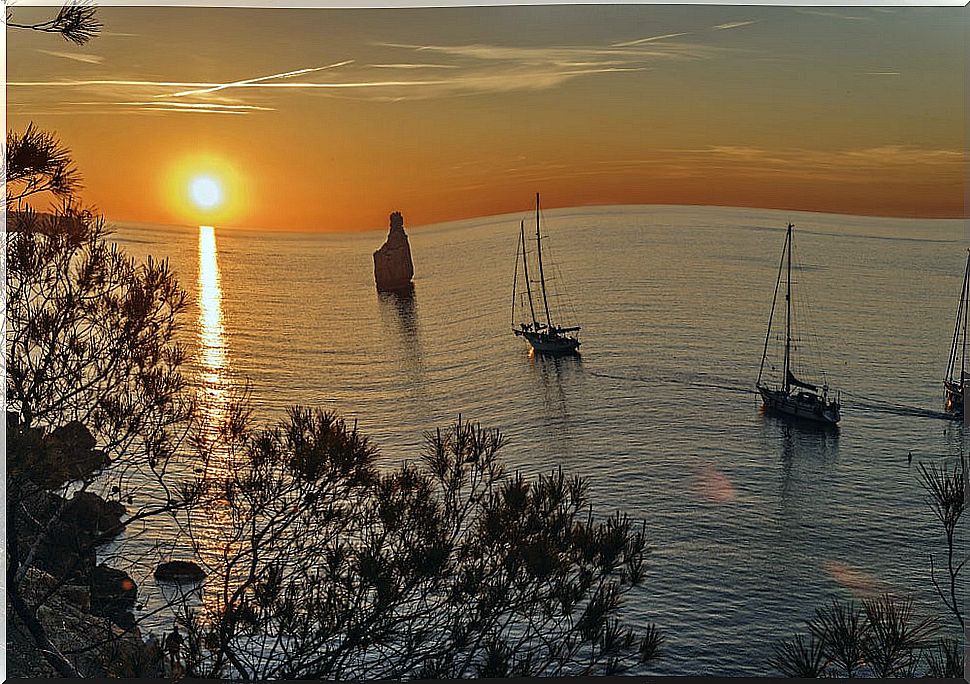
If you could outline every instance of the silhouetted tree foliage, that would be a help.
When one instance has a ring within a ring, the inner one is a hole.
[[[949,469],[943,464],[919,464],[920,483],[927,494],[927,501],[943,528],[947,549],[947,586],[945,590],[937,579],[934,558],[930,555],[931,578],[938,595],[960,624],[961,628],[966,628],[960,602],[957,597],[957,588],[959,584],[959,576],[970,557],[957,558],[956,531],[966,507],[967,458],[964,453],[958,463]]]
[[[916,616],[912,599],[884,595],[861,602],[834,600],[828,605],[817,609],[814,618],[807,623],[808,635],[796,634],[789,640],[776,645],[770,663],[778,671],[789,677],[846,677],[865,676],[883,678],[923,676],[946,678],[963,677],[964,663],[963,643],[949,636],[939,636],[941,625],[939,619]],[[965,508],[967,457],[963,454],[953,467],[937,464],[919,464],[919,482],[927,494],[927,502],[942,525],[947,547],[947,586],[941,586],[930,555],[930,577],[937,594],[962,629],[964,621],[957,593],[959,575],[968,559],[956,559],[956,530]]]
[[[483,677],[620,673],[656,657],[663,639],[653,625],[641,632],[622,626],[617,616],[622,597],[642,582],[646,541],[643,528],[620,514],[598,521],[591,512],[584,481],[557,473],[530,479],[505,473],[498,456],[505,442],[500,434],[460,420],[449,431],[429,434],[422,460],[393,469],[379,468],[369,440],[332,414],[295,407],[277,428],[239,433],[239,438],[213,457],[204,479],[219,502],[209,510],[195,509],[190,526],[199,556],[212,572],[204,589],[202,606],[185,617],[191,628],[184,665],[189,676],[228,676],[247,679]]]
[[[185,419],[181,395],[186,383],[178,370],[185,357],[184,347],[176,341],[180,313],[187,307],[186,299],[167,263],[150,258],[140,264],[109,242],[103,220],[86,212],[69,209],[52,214],[40,214],[30,210],[14,214],[7,235],[7,396],[9,409],[18,412],[23,428],[41,427],[51,429],[72,421],[80,421],[102,440],[105,450],[116,451],[138,436],[150,449],[153,461],[159,463],[168,455],[164,428]]]
[[[72,198],[80,187],[80,177],[69,152],[53,133],[37,129],[31,122],[22,134],[8,132],[5,151],[4,176],[7,192],[7,211],[13,211],[21,207],[22,201],[47,193],[61,200]]]
[[[97,10],[93,3],[81,1],[75,1],[63,5],[55,16],[44,21],[25,23],[15,21],[13,9],[7,9],[7,27],[59,34],[67,40],[81,47],[98,35],[103,27],[97,16]]]
[[[807,623],[809,635],[796,635],[790,640],[776,645],[770,664],[783,674],[792,677],[855,677],[864,676],[881,678],[912,677],[929,670],[931,658],[936,656],[938,624],[934,619],[916,616],[912,600],[884,594],[878,597],[863,600],[861,605],[853,601],[833,600],[830,605],[817,609],[814,618]]]
[[[933,647],[925,651],[927,662],[927,675],[936,678],[965,678],[965,645],[961,640],[950,638],[939,638]]]
[[[825,676],[827,672],[828,662],[823,652],[823,644],[812,636],[805,637],[801,634],[796,634],[790,639],[774,646],[774,655],[769,659],[768,663],[786,676],[796,678],[817,678]]]
[[[78,182],[69,155],[53,135],[29,127],[23,136],[15,136],[5,159],[7,186],[32,189],[12,196],[19,200],[45,190],[62,197],[63,204],[50,213],[40,213],[23,203],[7,216],[6,265],[7,527],[7,598],[48,660],[63,676],[80,673],[52,642],[36,615],[67,583],[89,582],[94,548],[135,522],[191,504],[182,491],[172,491],[166,479],[167,465],[185,434],[194,408],[179,369],[186,355],[176,338],[186,299],[166,261],[136,262],[110,241],[103,219],[76,207],[72,193]],[[44,592],[23,591],[28,572],[37,566],[51,574],[52,585]],[[54,493],[72,481],[74,497],[68,499]],[[109,496],[107,502],[87,491],[94,483]]]

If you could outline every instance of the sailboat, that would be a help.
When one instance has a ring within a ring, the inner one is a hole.
[[[792,314],[792,249],[793,225],[789,223],[772,306],[758,378],[756,386],[762,398],[766,411],[785,416],[807,420],[828,425],[836,425],[840,419],[840,398],[837,393],[835,399],[829,399],[829,388],[826,383],[819,386],[800,379],[793,372],[793,353],[798,346],[793,345]],[[787,269],[785,301],[786,305],[784,358],[782,380],[775,385],[764,381],[765,367],[771,335],[771,329],[783,272],[787,264]]]
[[[534,352],[544,354],[555,355],[576,354],[580,345],[577,333],[581,330],[580,326],[566,326],[556,324],[550,311],[542,253],[542,241],[540,227],[540,195],[536,192],[536,249],[542,310],[545,320],[539,319],[535,300],[533,296],[532,281],[529,274],[529,263],[524,224],[524,219],[520,224],[519,244],[517,248],[515,275],[513,281],[512,310],[512,330],[515,335],[526,340]],[[528,310],[523,306],[520,318],[528,314],[528,320],[516,322],[516,294],[525,294],[528,304]],[[518,293],[519,253],[521,253],[523,276],[525,284],[525,293]]]
[[[964,410],[964,391],[970,376],[967,369],[968,321],[970,306],[970,250],[968,250],[967,265],[956,320],[946,376],[944,381],[945,407],[947,412],[962,414]]]

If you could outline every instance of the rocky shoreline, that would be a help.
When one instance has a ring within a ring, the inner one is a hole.
[[[148,677],[165,675],[165,657],[155,640],[144,640],[133,613],[139,588],[126,572],[98,562],[97,546],[117,537],[123,530],[127,508],[119,501],[109,501],[89,491],[77,491],[69,499],[53,491],[73,480],[90,478],[110,463],[103,453],[95,449],[95,439],[83,425],[73,422],[46,435],[37,430],[20,430],[17,421],[8,419],[8,463],[14,473],[28,462],[19,472],[31,474],[18,480],[16,495],[19,505],[15,541],[20,553],[26,555],[18,576],[19,598],[36,619],[53,646],[64,655],[76,670],[85,676]],[[21,618],[7,591],[7,667],[10,678],[57,677],[58,673],[46,660],[29,627]]]
[[[91,610],[97,603],[94,592],[82,585],[64,585],[59,587],[55,577],[32,566],[27,572],[22,585],[25,602],[34,604],[49,592],[53,592],[36,611],[36,617],[53,645],[69,660],[77,671],[87,677],[162,677],[166,675],[164,654],[155,643],[143,639],[139,629],[133,623],[127,629],[120,626],[112,619]],[[13,609],[7,597],[7,672],[9,678],[54,678],[60,675],[46,660],[24,624]]]

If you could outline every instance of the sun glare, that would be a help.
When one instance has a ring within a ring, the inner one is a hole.
[[[206,210],[215,209],[222,203],[223,193],[221,184],[214,177],[206,175],[201,175],[192,179],[189,188],[189,193],[192,201],[198,208]]]
[[[225,226],[245,215],[249,207],[248,198],[251,194],[248,181],[232,162],[216,154],[200,152],[173,159],[163,174],[163,196],[173,215],[173,221],[196,226],[201,224]]]

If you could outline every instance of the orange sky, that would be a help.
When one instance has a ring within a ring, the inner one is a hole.
[[[51,35],[8,29],[8,128],[21,129],[30,121],[57,132],[73,152],[85,179],[84,199],[116,220],[308,230],[383,229],[389,211],[401,210],[410,225],[522,210],[539,189],[548,208],[584,204],[674,203],[749,206],[882,215],[941,217],[965,216],[965,37],[968,13],[965,8],[821,8],[646,6],[542,6],[392,10],[338,10],[158,8],[102,8],[105,33],[81,49]],[[187,201],[188,182],[202,172],[220,180],[226,199],[217,212],[206,212]],[[47,14],[44,8],[15,9],[21,21]]]

